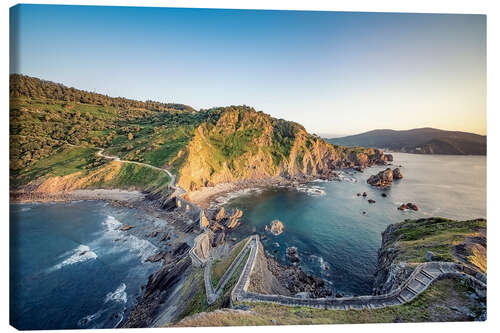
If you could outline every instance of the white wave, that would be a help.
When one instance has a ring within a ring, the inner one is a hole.
[[[123,224],[114,217],[112,216],[107,216],[107,217],[103,222],[104,226],[105,226],[107,231],[114,231],[119,229]]]
[[[312,196],[322,196],[326,195],[326,193],[323,187],[317,186],[312,186],[298,185],[295,189],[300,192],[305,193]]]
[[[126,245],[130,247],[132,251],[137,252],[142,259],[142,261],[144,261],[157,252],[157,247],[155,246],[150,242],[144,239],[142,239],[132,235],[129,235],[126,239]]]
[[[56,265],[51,269],[56,270],[57,270],[65,266],[66,266],[86,261],[97,258],[97,254],[95,252],[91,251],[89,247],[85,245],[81,244],[83,245],[80,245],[75,249],[71,252],[73,254],[71,256],[60,263]]]
[[[324,261],[323,257],[314,255],[311,255],[311,258],[315,259],[319,264],[322,270],[328,270],[329,268],[328,264]]]
[[[104,310],[99,310],[99,311],[93,314],[85,316],[78,321],[77,324],[79,327],[83,327],[88,325],[94,321],[96,319],[100,318],[104,312]]]
[[[210,206],[214,207],[218,207],[226,204],[232,200],[241,197],[249,195],[253,195],[261,193],[264,190],[261,188],[246,188],[244,189],[239,190],[232,192],[230,192],[215,198],[214,203]]]
[[[127,284],[121,283],[116,290],[107,294],[104,303],[108,303],[108,302],[112,301],[120,303],[126,303],[127,301],[126,285]]]
[[[120,243],[114,242],[117,246],[124,246],[128,247],[131,251],[137,253],[141,258],[143,262],[149,257],[157,252],[157,247],[150,242],[144,239],[137,237],[133,235],[129,232],[124,232],[119,229],[124,224],[112,216],[108,216],[103,222],[106,230],[105,235],[108,239],[119,239],[123,241],[119,242]]]
[[[339,179],[343,181],[347,181],[353,183],[358,182],[358,180],[356,178],[346,174],[347,173],[341,172],[337,175],[339,175]]]

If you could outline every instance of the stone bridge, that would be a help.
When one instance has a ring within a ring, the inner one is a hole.
[[[200,207],[184,198],[180,196],[173,196],[163,204],[162,208],[168,210],[175,209],[179,209],[185,212],[189,217],[193,221],[198,224],[199,228],[203,230],[208,226],[208,222],[206,218],[204,210]]]

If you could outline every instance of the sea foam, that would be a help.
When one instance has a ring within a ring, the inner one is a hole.
[[[89,247],[85,245],[81,244],[83,245],[80,245],[72,251],[72,255],[68,258],[64,260],[60,263],[54,266],[52,270],[56,270],[60,269],[65,266],[72,265],[78,263],[83,262],[97,258],[97,254],[95,252],[91,251]]]
[[[107,302],[114,301],[120,303],[126,303],[127,301],[126,285],[125,283],[121,283],[116,290],[107,294],[104,303],[109,303]]]

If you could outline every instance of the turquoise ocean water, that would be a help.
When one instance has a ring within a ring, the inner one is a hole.
[[[229,201],[229,207],[238,207],[244,211],[243,222],[232,235],[241,238],[252,233],[258,233],[262,236],[265,249],[283,263],[287,263],[286,247],[297,246],[303,269],[326,279],[334,290],[349,295],[370,294],[378,252],[381,244],[381,234],[389,224],[412,218],[439,216],[456,219],[465,219],[486,217],[486,156],[439,156],[395,153],[393,168],[400,165],[404,178],[395,182],[390,190],[381,190],[368,186],[366,179],[387,166],[378,166],[366,169],[364,173],[344,172],[342,182],[312,182],[298,189],[274,189],[247,193]],[[278,237],[264,231],[264,226],[275,219],[279,219],[284,223],[285,231]],[[405,201],[418,204],[419,211],[400,211],[396,208]],[[356,195],[367,191],[367,199]],[[374,199],[376,204],[367,203],[369,198]],[[384,192],[388,195],[384,198],[380,195]]]

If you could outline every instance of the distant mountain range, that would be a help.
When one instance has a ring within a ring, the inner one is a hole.
[[[385,129],[375,130],[356,135],[327,139],[328,142],[335,145],[350,146],[373,147],[409,153],[432,154],[467,155],[486,155],[486,136],[466,132],[441,130],[432,128],[417,128],[419,129],[405,130],[401,131]]]

